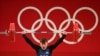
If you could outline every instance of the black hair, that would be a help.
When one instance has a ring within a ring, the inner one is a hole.
[[[47,39],[45,38],[43,38],[39,41],[43,44],[45,44],[46,41],[47,43]]]

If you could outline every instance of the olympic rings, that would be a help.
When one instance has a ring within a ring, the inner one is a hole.
[[[97,27],[99,19],[98,20],[98,15],[97,14],[92,8],[88,7],[82,7],[77,10],[75,12],[73,16],[73,19],[75,19],[75,17],[77,14],[78,13],[83,10],[88,10],[94,14],[96,21],[93,27],[87,30],[84,31],[89,32],[93,31],[96,27]]]
[[[89,7],[82,7],[76,10],[72,17],[71,19],[71,17],[68,11],[69,10],[64,9],[66,8],[60,7],[54,7],[48,10],[44,18],[43,17],[42,13],[41,12],[38,8],[32,6],[28,6],[24,8],[18,13],[18,15],[17,20],[18,18],[17,22],[18,20],[18,24],[23,31],[27,31],[30,32],[30,31],[34,32],[40,29],[40,26],[41,28],[44,21],[46,25],[49,30],[54,32],[58,32],[60,37],[61,37],[61,33],[59,32],[66,31],[64,30],[68,29],[69,26],[71,22],[75,23],[76,21],[80,26],[81,28],[80,29],[81,31],[90,32],[94,30],[97,26],[99,21],[98,16],[95,10]],[[28,29],[24,27],[23,26],[21,23],[20,19],[23,12],[27,10],[29,10],[30,9],[36,11],[40,16],[40,18],[34,22],[31,28],[32,29]],[[87,10],[91,12],[92,12],[95,17],[95,22],[93,26],[94,27],[90,27],[92,28],[86,30],[83,25],[79,20],[75,18],[77,14],[81,11],[83,10]],[[53,11],[55,10],[60,10],[66,13],[67,14],[65,15],[69,17],[67,18],[63,21],[62,22],[60,25],[58,29],[57,29],[56,25],[53,21],[48,18],[49,14]],[[68,44],[77,44],[78,43],[83,39],[84,35],[85,34],[80,34],[82,35],[78,38],[78,42],[69,41],[65,39],[64,40],[65,43]],[[52,37],[50,38],[48,42],[50,43],[51,42],[54,40],[57,34],[58,33],[54,33]],[[39,43],[40,41],[36,38],[35,34],[31,33],[32,36],[35,41]],[[54,27],[52,28],[48,23],[48,22],[52,24],[51,25]],[[63,28],[62,28],[65,23],[67,23],[65,27]],[[39,24],[35,29],[35,27],[38,22]]]
[[[30,30],[23,27],[21,23],[20,18],[23,12],[30,9],[33,10],[37,11],[39,13],[40,17],[40,19],[44,19],[43,18],[42,14],[38,8],[30,6],[23,8],[19,13],[17,19],[18,17],[18,25],[22,28],[20,29],[24,29],[26,31],[30,32]],[[40,24],[36,29],[33,30],[36,30],[41,27],[42,20]]]

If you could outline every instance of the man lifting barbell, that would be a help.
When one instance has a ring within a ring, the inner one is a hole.
[[[37,54],[37,56],[51,56],[52,55],[52,51],[60,44],[61,44],[66,35],[66,32],[62,32],[62,37],[60,39],[59,38],[55,44],[48,46],[48,40],[46,38],[42,38],[40,41],[40,46],[39,46],[35,44],[27,37],[25,33],[26,33],[25,30],[22,34],[23,37],[28,44],[34,49],[35,49],[35,50]]]

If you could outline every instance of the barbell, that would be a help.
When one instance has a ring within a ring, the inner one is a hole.
[[[6,30],[2,32],[0,32],[0,34],[4,34],[10,37],[11,42],[15,42],[15,35],[17,34],[21,34],[25,31],[21,31],[17,32],[15,28],[15,23],[10,23],[9,26],[9,30]],[[73,37],[76,38],[80,37],[80,34],[91,34],[91,32],[87,32],[81,31],[80,32],[79,27],[77,23],[73,23],[73,31],[71,32],[63,31],[67,34],[73,34]],[[35,33],[44,34],[42,33],[46,34],[57,33],[64,33],[62,32],[57,32],[47,31],[35,32],[31,32],[33,31],[27,32],[26,30],[26,34],[29,33]]]

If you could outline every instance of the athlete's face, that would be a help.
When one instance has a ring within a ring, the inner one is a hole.
[[[42,43],[40,41],[40,46],[42,50],[46,50],[47,46],[48,46],[48,42]]]

